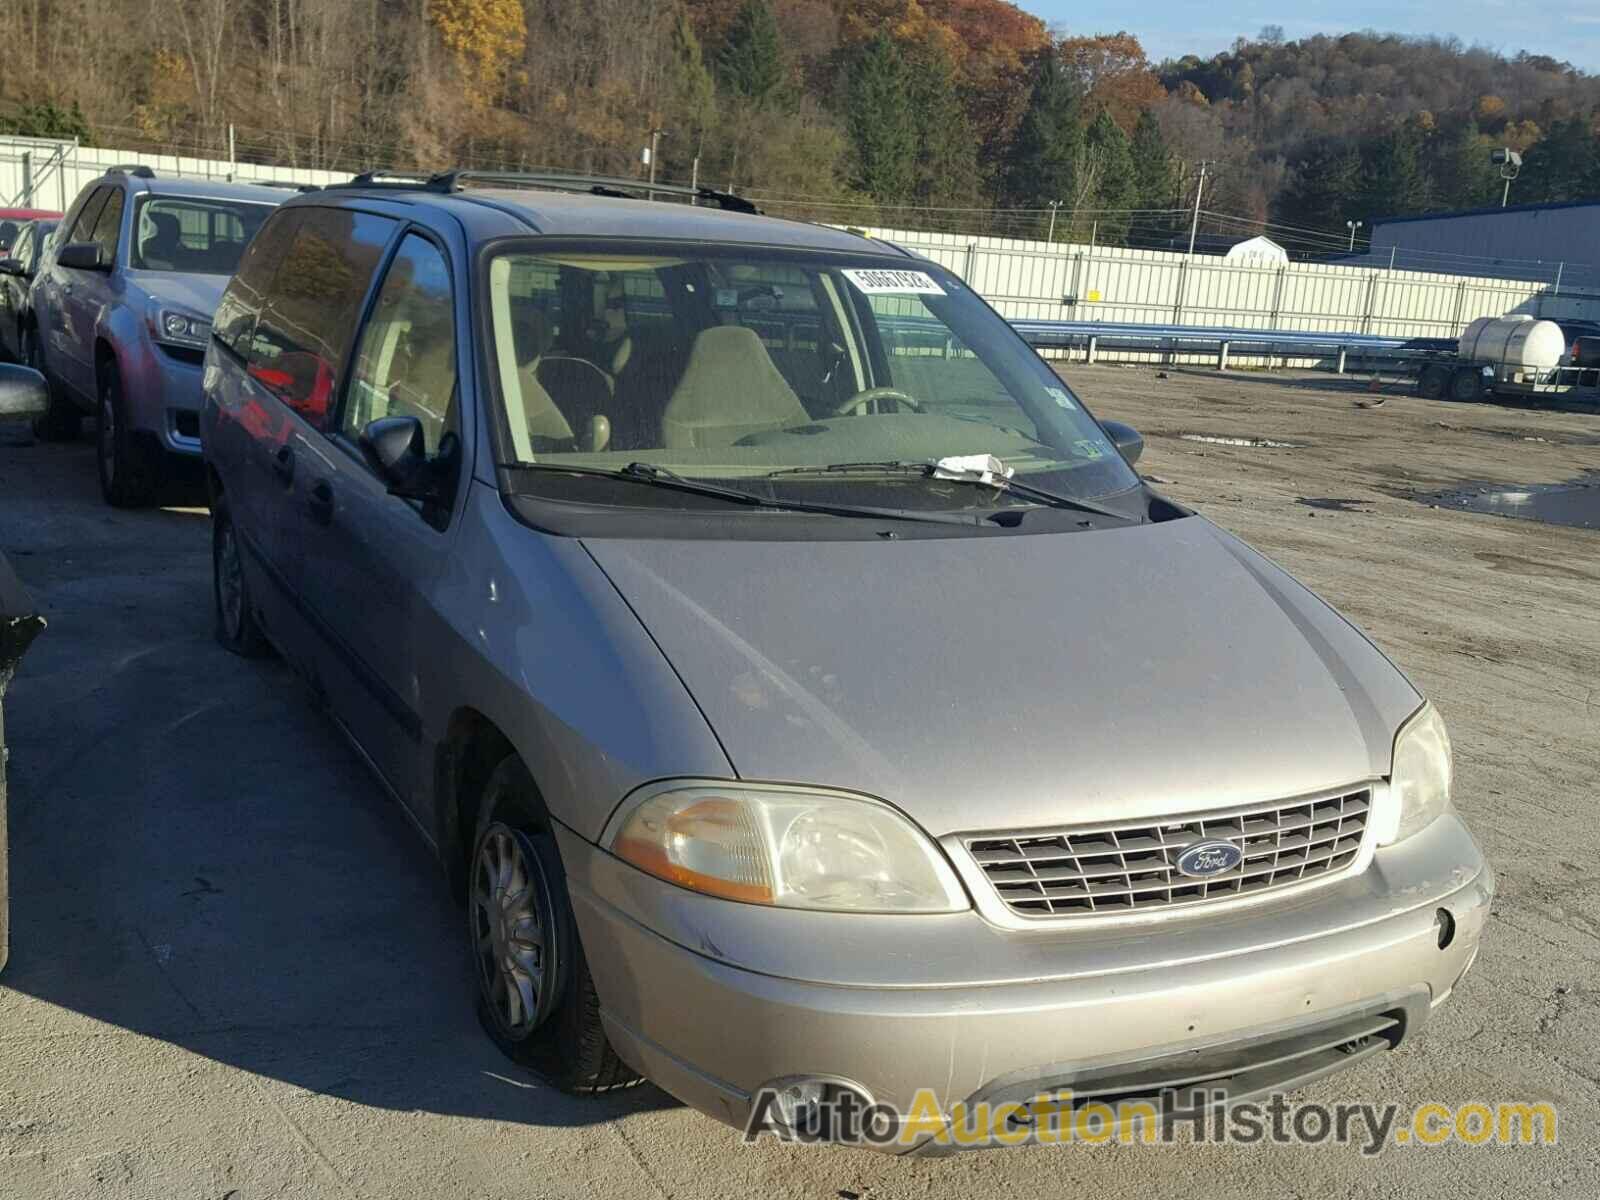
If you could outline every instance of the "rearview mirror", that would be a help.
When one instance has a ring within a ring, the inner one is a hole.
[[[43,375],[29,367],[12,364],[0,364],[0,419],[17,418],[31,419],[44,415],[48,407],[48,391]]]
[[[1142,454],[1144,443],[1142,436],[1132,427],[1122,422],[1107,419],[1101,423],[1105,432],[1130,465],[1135,464]]]
[[[65,245],[58,254],[57,261],[60,266],[72,269],[94,271],[110,271],[111,264],[106,259],[100,244],[91,242],[76,242]]]
[[[0,274],[21,277],[26,275],[25,265],[19,260],[10,257],[0,258]]]

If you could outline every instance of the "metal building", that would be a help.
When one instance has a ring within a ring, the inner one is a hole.
[[[1362,265],[1393,266],[1407,270],[1540,281],[1556,287],[1600,288],[1600,199],[1583,201],[1484,208],[1409,217],[1380,217],[1371,222],[1371,249],[1359,260]]]

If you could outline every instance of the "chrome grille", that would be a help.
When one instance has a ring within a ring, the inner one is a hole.
[[[1364,788],[1311,800],[1263,804],[1174,820],[963,838],[967,850],[1009,910],[1017,916],[1033,918],[1070,915],[1115,914],[1226,900],[1333,874],[1353,864],[1361,849],[1371,794]],[[1243,856],[1237,868],[1200,880],[1179,873],[1176,858],[1194,842],[1225,839],[1239,848]]]

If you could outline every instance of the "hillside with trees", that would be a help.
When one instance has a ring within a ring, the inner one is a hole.
[[[775,211],[841,221],[930,227],[1155,245],[1186,237],[1199,161],[1207,162],[1204,229],[1229,236],[1267,230],[1298,253],[1338,250],[1346,220],[1498,202],[1500,181],[1488,153],[1501,145],[1526,155],[1514,202],[1600,196],[1600,78],[1544,56],[1504,56],[1447,39],[1412,39],[1369,33],[1288,41],[1272,27],[1214,57],[1151,63],[1133,34],[1054,30],[1005,0],[428,0],[13,0],[0,85],[0,131],[78,137],[88,143],[223,158],[232,125],[240,159],[342,169],[467,166],[641,174],[640,149],[661,129],[660,177],[736,188]]]

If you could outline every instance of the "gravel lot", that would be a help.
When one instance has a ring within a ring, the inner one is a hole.
[[[1600,1174],[1600,955],[1600,533],[1429,508],[1426,496],[1478,482],[1557,483],[1600,466],[1600,415],[1469,407],[1375,394],[1354,378],[1100,367],[1065,371],[1100,414],[1131,421],[1150,438],[1142,468],[1166,490],[1261,547],[1361,624],[1436,700],[1452,724],[1463,808],[1499,874],[1500,893],[1478,965],[1424,1036],[1398,1053],[1321,1083],[1307,1098],[1381,1101],[1547,1100],[1561,1107],[1561,1144],[1554,1149],[1392,1148],[1370,1161],[1353,1148],[1075,1147],[905,1162],[849,1151],[738,1145],[735,1135],[648,1088],[598,1103],[568,1100],[504,1061],[480,1033],[471,1009],[458,914],[420,843],[281,666],[231,659],[209,639],[208,519],[196,508],[118,514],[99,505],[90,446],[0,446],[0,543],[50,618],[7,699],[12,755],[13,952],[0,984],[0,1197],[255,1200],[265,1197],[860,1197],[1120,1195],[1274,1196],[1597,1195]],[[1295,449],[1183,441],[1181,432],[1296,443]]]

